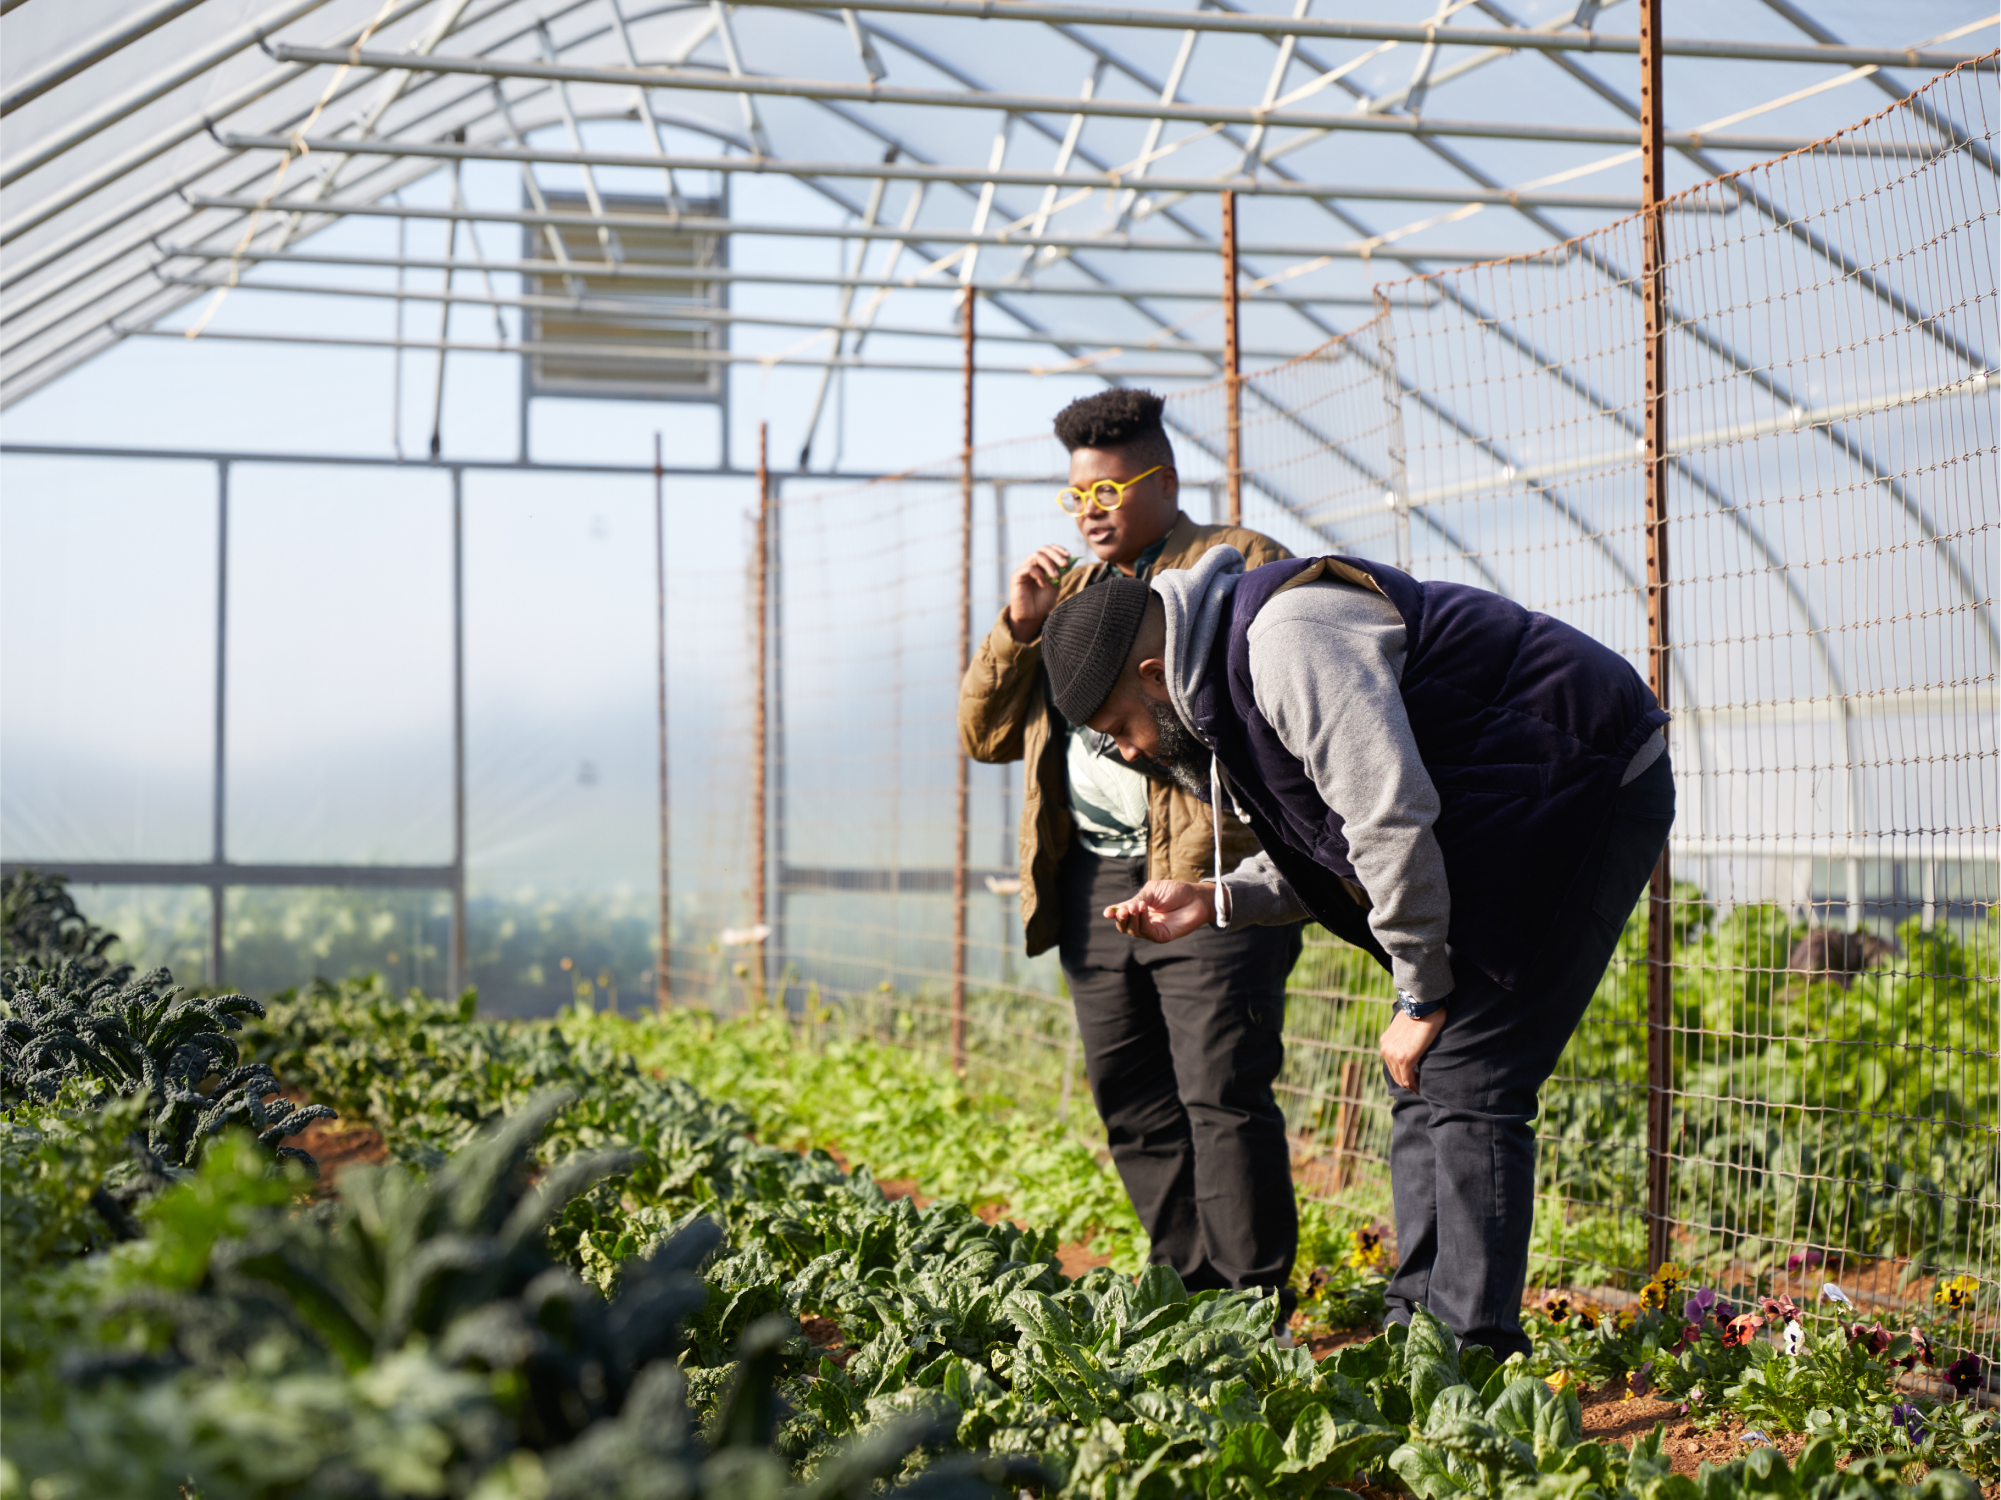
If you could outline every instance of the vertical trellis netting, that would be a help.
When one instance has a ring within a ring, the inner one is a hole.
[[[1690,190],[1667,225],[1667,692],[1680,810],[1672,843],[1673,1013],[1652,1046],[1666,1049],[1669,1248],[1730,1281],[1770,1274],[1814,1293],[1833,1272],[1850,1294],[1895,1300],[1928,1292],[1934,1274],[1997,1275],[1997,887],[1996,546],[2001,537],[1991,363],[1997,326],[1996,196],[1988,90],[1959,73],[1828,142]],[[1588,630],[1645,668],[1641,219],[1637,218],[1546,253],[1427,277],[1384,313],[1402,395],[1395,511],[1408,515],[1415,572],[1485,584]],[[1640,927],[1544,1100],[1540,1243],[1547,1275],[1590,1280],[1643,1269],[1649,1039]],[[1939,110],[1970,125],[1957,138],[1934,125]]]
[[[2001,527],[1996,458],[1997,212],[1992,102],[1979,75],[1963,72],[1815,147],[1697,187],[1667,216],[1667,685],[1680,814],[1671,844],[1672,1014],[1650,1029],[1645,903],[1543,1102],[1536,1282],[1628,1290],[1647,1276],[1649,1209],[1665,1212],[1670,1253],[1714,1282],[1817,1293],[1825,1280],[1888,1310],[1956,1274],[2001,1281],[1996,1092],[2001,1090],[2001,787],[1994,596]],[[1243,383],[1244,520],[1302,552],[1339,550],[1486,587],[1576,624],[1646,669],[1641,218],[1549,250],[1386,287],[1370,325]],[[774,915],[765,958],[772,982],[824,1024],[867,1029],[948,1055],[951,1021],[957,612],[969,607],[976,640],[998,612],[1008,566],[1065,527],[1050,501],[1064,458],[1047,438],[979,449],[969,507],[958,462],[846,490],[777,496],[772,533]],[[1387,1211],[1387,1102],[1374,1043],[1387,1018],[1387,979],[1355,951],[1320,937],[1295,971],[1283,1084],[1302,1191],[1369,1213]],[[1073,1093],[1080,1070],[1054,962],[1023,960],[1015,905],[1020,766],[974,767],[967,844],[966,1068],[987,1083]],[[1169,394],[1188,510],[1202,521],[1220,513],[1227,391],[1220,383]],[[1666,1119],[1667,1194],[1649,1204],[1648,1108]]]

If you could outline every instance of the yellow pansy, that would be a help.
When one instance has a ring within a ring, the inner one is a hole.
[[[1979,1285],[1973,1277],[1962,1275],[1940,1283],[1935,1289],[1934,1301],[1954,1312],[1970,1311]]]

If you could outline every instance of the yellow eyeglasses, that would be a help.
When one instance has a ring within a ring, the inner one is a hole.
[[[1081,514],[1092,505],[1107,511],[1116,510],[1122,505],[1126,492],[1153,474],[1172,467],[1168,464],[1158,465],[1123,483],[1107,480],[1101,480],[1092,485],[1088,491],[1070,487],[1058,492],[1057,503],[1067,513],[1073,515]]]

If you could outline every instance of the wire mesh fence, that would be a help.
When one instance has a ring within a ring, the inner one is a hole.
[[[1891,1303],[1927,1297],[1937,1274],[1997,1275],[1996,840],[1995,415],[1987,379],[1997,312],[1991,98],[1963,73],[1933,84],[1923,101],[1968,125],[1955,140],[1906,103],[1830,141],[1687,192],[1714,213],[1667,215],[1668,686],[1681,816],[1671,845],[1675,971],[1667,1061],[1670,1250],[1714,1279],[1816,1293],[1836,1267],[1849,1295]],[[1416,571],[1486,583],[1582,627],[1644,667],[1641,232],[1638,218],[1546,253],[1439,275],[1384,313],[1404,395],[1399,507],[1409,509]],[[1630,942],[1545,1098],[1539,1242],[1546,1276],[1590,1281],[1642,1270],[1647,1062],[1644,949]]]
[[[1628,1291],[1647,1278],[1649,1047],[1668,1047],[1668,1248],[1718,1285],[1813,1292],[1833,1278],[1862,1306],[1925,1301],[1939,1277],[2001,1278],[1997,1127],[2001,818],[1993,593],[2001,521],[1990,363],[1997,318],[1992,102],[1975,74],[1955,74],[1827,143],[1691,189],[1706,211],[1667,214],[1669,735],[1680,795],[1674,862],[1672,1021],[1650,1044],[1644,909],[1543,1098],[1535,1282]],[[1646,670],[1641,218],[1549,250],[1384,288],[1372,324],[1243,383],[1244,521],[1301,552],[1337,550],[1492,589],[1579,626]],[[978,450],[971,598],[958,599],[959,463],[854,488],[780,497],[776,547],[780,793],[773,970],[825,1024],[870,1031],[948,1056],[956,609],[970,608],[976,638],[999,611],[1008,566],[1067,525],[1050,500],[1064,467],[1053,439]],[[1319,936],[1294,972],[1282,1081],[1302,1191],[1366,1213],[1387,1213],[1387,1101],[1374,1041],[1388,1018],[1389,980],[1358,952]],[[978,1081],[1073,1094],[1080,1079],[1075,1036],[1054,964],[1020,957],[1015,837],[1020,767],[974,766],[969,819],[967,1066]],[[1221,382],[1167,396],[1191,515],[1217,518],[1228,391]]]

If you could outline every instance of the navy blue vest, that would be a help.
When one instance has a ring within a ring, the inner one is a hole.
[[[1624,770],[1646,739],[1668,721],[1649,688],[1623,658],[1577,629],[1485,590],[1446,582],[1422,583],[1388,565],[1340,557],[1277,561],[1244,573],[1236,586],[1192,710],[1265,849],[1318,921],[1388,964],[1362,909],[1341,883],[1355,876],[1341,817],[1327,807],[1301,761],[1287,749],[1255,703],[1249,665],[1248,629],[1271,596],[1296,578],[1367,574],[1402,615],[1408,633],[1401,694],[1418,750],[1441,799],[1435,828],[1451,895],[1450,941],[1455,956],[1512,989],[1542,945],[1555,903],[1575,878],[1610,814]]]

